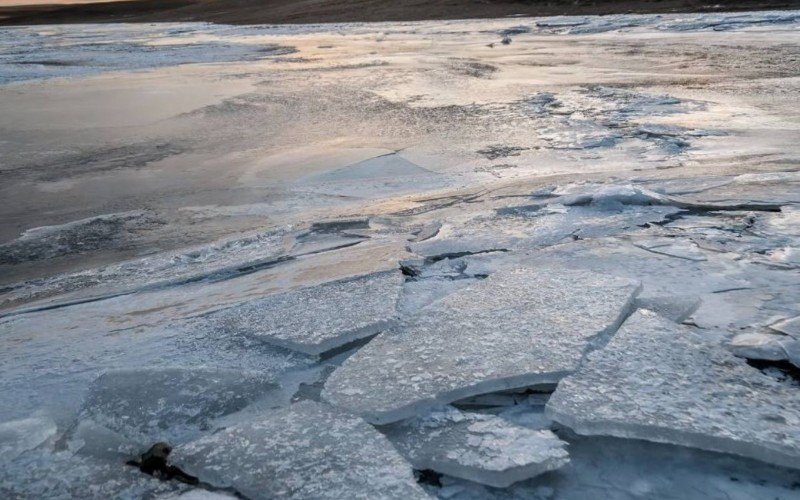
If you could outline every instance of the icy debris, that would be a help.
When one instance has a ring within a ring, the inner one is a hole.
[[[626,205],[665,205],[684,209],[708,211],[721,210],[757,210],[780,211],[781,204],[771,203],[711,203],[693,202],[647,189],[638,187],[629,184],[625,185],[597,186],[594,190],[584,190],[576,194],[565,195],[556,201],[566,206],[581,206],[590,205],[601,208],[612,209],[619,209]]]
[[[178,285],[204,280],[219,280],[255,271],[286,259],[284,241],[287,231],[279,229],[225,239],[213,243],[127,261],[99,268],[59,275],[49,278],[14,285],[11,291],[3,295],[1,304],[8,305],[65,293],[81,294],[75,301],[79,302],[87,297],[111,297],[140,290],[152,289],[169,285]]]
[[[402,274],[397,269],[334,281],[315,286],[287,292],[248,302],[215,314],[215,320],[224,325],[232,331],[245,334],[269,343],[311,355],[318,355],[357,340],[369,337],[395,324],[397,314],[396,309],[403,282]]]
[[[752,333],[744,333],[736,336],[731,340],[728,347],[734,355],[744,358],[751,359],[778,361],[787,359],[787,355],[783,345],[783,341],[790,337],[772,334]]]
[[[0,462],[10,461],[26,451],[31,450],[45,443],[56,435],[57,429],[55,422],[48,418],[44,417],[34,417],[25,419],[0,423]]]
[[[0,498],[9,499],[79,499],[103,500],[112,498],[127,499],[154,498],[162,494],[173,494],[189,489],[186,485],[171,481],[163,481],[141,473],[138,469],[126,465],[122,462],[112,463],[89,457],[74,455],[67,451],[54,452],[47,450],[36,450],[23,454],[10,462],[0,461]]]
[[[498,272],[471,286],[455,292],[428,307],[413,320],[377,337],[346,361],[329,379],[323,391],[323,399],[363,416],[373,423],[388,423],[412,416],[419,410],[480,394],[547,383],[555,383],[574,369],[593,340],[615,330],[629,313],[639,285],[630,280],[583,271],[579,272],[555,267],[543,269],[519,268]]]
[[[383,432],[403,456],[418,470],[431,470],[500,488],[560,467],[569,461],[565,448],[566,444],[560,440],[549,430],[535,431],[516,425],[496,416],[462,412],[452,408],[443,408],[425,417],[413,419],[384,428]]]
[[[563,379],[547,404],[547,412],[550,417],[582,434],[602,434],[674,444],[745,456],[792,468],[800,468],[800,402],[795,387],[780,383],[749,366],[710,338],[664,319],[649,311],[637,311],[623,325],[605,348],[591,353],[575,374]]]
[[[381,434],[358,417],[346,414],[322,404],[306,401],[264,415],[260,420],[240,424],[175,448],[170,458],[172,462],[186,472],[213,486],[232,489],[250,499],[291,498],[371,499],[376,498],[428,498],[415,482],[410,467]]]
[[[800,316],[796,316],[794,317],[785,319],[778,322],[769,327],[774,330],[785,334],[791,336],[796,339],[800,340]]]
[[[0,264],[15,264],[32,261],[36,261],[123,245],[130,234],[162,223],[153,212],[141,210],[107,214],[75,221],[60,225],[39,227],[27,230],[18,238],[8,243],[0,245]]]
[[[265,397],[279,389],[279,385],[263,375],[236,370],[164,368],[110,371],[102,375],[92,384],[80,415],[80,419],[90,419],[102,426],[138,442],[149,443],[156,441],[176,442],[190,438],[202,431],[210,429],[213,419],[239,411],[256,400]]]
[[[696,296],[639,296],[636,301],[635,305],[637,309],[646,309],[655,312],[661,316],[677,323],[681,323],[691,316],[698,308],[702,302],[700,298]]]
[[[439,232],[442,226],[442,223],[438,221],[434,221],[426,224],[414,233],[414,241],[419,242],[427,240],[436,236]]]

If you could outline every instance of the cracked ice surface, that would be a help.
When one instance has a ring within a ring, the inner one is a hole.
[[[312,355],[317,355],[359,339],[368,337],[388,328],[395,322],[397,314],[396,309],[403,281],[401,273],[395,270],[350,278],[274,295],[223,311],[217,314],[214,319],[233,331],[245,334],[272,344]]]
[[[587,361],[572,375],[564,379],[548,402],[547,411],[552,418],[582,434],[601,434],[675,444],[740,455],[798,469],[800,462],[800,404],[795,387],[779,383],[738,359],[712,339],[668,321],[649,311],[638,311],[628,319],[605,348],[589,355]]]
[[[361,415],[375,423],[386,423],[400,420],[442,402],[448,402],[483,393],[543,383],[554,383],[575,369],[592,340],[615,330],[628,313],[638,290],[637,282],[612,276],[557,268],[541,269],[519,268],[495,273],[487,279],[452,294],[423,310],[419,316],[393,331],[380,335],[350,358],[332,374],[325,386],[323,397],[330,402]]]
[[[568,454],[565,449],[566,443],[560,440],[549,430],[532,430],[516,425],[496,416],[463,412],[450,408],[434,412],[423,418],[417,418],[390,426],[384,430],[387,437],[410,462],[418,470],[432,469],[438,472],[502,488],[514,483],[560,467],[568,462]]]
[[[178,447],[172,452],[171,461],[187,472],[216,487],[229,487],[250,499],[283,498],[343,498],[362,499],[385,498],[428,498],[415,481],[409,466],[382,435],[358,417],[346,414],[322,404],[306,401],[268,414],[258,420],[237,425]]]
[[[143,445],[159,441],[177,442],[211,428],[211,422],[216,418],[239,411],[261,397],[278,390],[279,386],[266,376],[234,370],[184,369],[178,368],[109,371],[92,383],[79,419],[90,419],[106,428],[138,441]]]

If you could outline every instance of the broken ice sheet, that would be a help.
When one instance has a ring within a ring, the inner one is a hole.
[[[357,340],[371,336],[389,327],[396,321],[397,305],[403,282],[402,274],[397,269],[330,282],[315,286],[287,292],[248,302],[213,315],[213,320],[234,332],[245,334],[266,342],[311,355],[318,355]]]
[[[568,454],[565,448],[566,444],[548,430],[533,430],[513,424],[497,416],[463,412],[450,407],[432,413],[426,417],[413,419],[385,427],[383,431],[387,437],[417,470],[431,470],[500,488],[560,467],[568,462]]]
[[[98,378],[91,386],[79,418],[91,420],[105,428],[143,445],[159,441],[180,442],[211,428],[212,421],[216,418],[237,412],[258,399],[268,397],[271,393],[276,399],[279,386],[268,377],[238,370],[165,368],[142,369],[109,371]]]
[[[332,374],[325,386],[323,398],[341,407],[362,415],[373,423],[387,423],[414,416],[416,411],[479,394],[555,382],[576,368],[589,344],[595,339],[615,330],[629,312],[639,287],[635,281],[611,276],[552,267],[544,269],[518,268],[494,273],[488,278],[462,290],[457,291],[426,308],[413,320],[379,336],[361,349]]]
[[[48,418],[42,417],[33,417],[30,418],[0,423],[0,460],[5,461],[11,460],[24,452],[35,448],[41,445],[56,435],[57,429],[55,422]]]
[[[800,468],[800,400],[794,387],[777,382],[734,356],[714,340],[662,318],[650,311],[637,311],[624,324],[605,348],[592,353],[576,372],[562,381],[548,402],[547,412],[550,417],[582,434],[599,434],[669,443],[745,456],[788,467]]]
[[[410,467],[381,434],[361,419],[322,404],[306,401],[264,415],[256,420],[239,424],[175,448],[170,461],[186,472],[215,487],[230,488],[250,499],[289,498],[373,499],[378,498],[428,498],[415,481]]]

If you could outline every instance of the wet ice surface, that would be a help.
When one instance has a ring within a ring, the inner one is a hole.
[[[291,26],[137,25],[29,27],[0,30],[0,153],[2,164],[0,278],[0,494],[4,498],[215,498],[277,496],[611,499],[649,498],[796,499],[800,491],[797,396],[800,385],[800,177],[797,171],[797,12],[770,12]],[[195,486],[149,476],[131,465],[158,440],[177,448],[168,460],[201,480]],[[647,308],[663,318],[636,329]]]
[[[387,427],[384,431],[387,437],[410,462],[418,470],[431,469],[441,473],[501,488],[558,468],[568,462],[568,456],[563,443],[550,430],[532,430],[516,425],[496,416],[461,412],[452,408],[433,412],[424,418],[415,418],[403,423]]]
[[[482,281],[455,292],[421,311],[416,318],[392,331],[380,335],[350,358],[328,379],[323,396],[326,400],[361,415],[376,424],[397,421],[440,403],[445,403],[473,395],[518,387],[556,382],[576,368],[591,342],[615,330],[630,310],[639,286],[636,282],[611,276],[567,270],[517,268],[499,272]]]
[[[318,403],[302,402],[253,421],[236,425],[218,433],[178,447],[173,453],[172,462],[189,472],[218,487],[229,487],[249,498],[426,498],[425,494],[413,479],[411,468],[397,453],[387,439],[360,418],[346,414]]]
[[[628,319],[605,348],[592,354],[576,373],[562,381],[547,404],[548,416],[582,434],[601,434],[671,443],[746,456],[788,467],[798,467],[800,460],[800,401],[797,397],[797,387],[778,382],[731,355],[710,335],[691,331],[645,310],[636,313]]]

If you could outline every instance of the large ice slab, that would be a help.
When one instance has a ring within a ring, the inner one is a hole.
[[[396,309],[403,282],[402,274],[397,269],[335,281],[271,296],[220,312],[218,316],[223,323],[234,331],[250,335],[266,342],[308,354],[317,355],[359,339],[371,336],[394,324],[397,314]]]
[[[250,499],[282,498],[385,499],[401,498],[407,499],[428,497],[415,482],[409,466],[382,435],[358,417],[346,414],[322,404],[306,401],[265,415],[262,419],[237,425],[173,449],[171,461],[187,473],[197,476],[200,480],[218,487],[231,488]]]
[[[545,269],[518,268],[498,272],[484,280],[450,295],[427,308],[417,317],[394,331],[382,334],[350,358],[332,374],[323,391],[323,397],[336,405],[362,415],[373,423],[389,423],[413,416],[419,410],[479,394],[538,384],[556,382],[576,368],[592,340],[616,329],[629,312],[639,287],[631,280],[588,272],[577,272],[556,267]]]
[[[7,461],[12,459],[27,451],[35,448],[55,437],[57,430],[55,422],[48,418],[42,417],[33,417],[24,419],[0,423],[0,460]]]
[[[462,412],[452,408],[434,412],[428,416],[408,420],[385,429],[386,436],[411,463],[415,469],[424,470],[429,469],[452,476],[466,479],[496,487],[503,488],[520,481],[560,467],[568,462],[566,443],[560,440],[550,430],[533,430],[519,426],[494,415]]]
[[[81,419],[89,419],[114,432],[144,444],[160,441],[176,441],[209,429],[213,420],[222,416],[237,412],[258,399],[278,390],[280,386],[266,376],[237,370],[164,368],[118,370],[105,373],[92,384],[80,415]]]
[[[582,434],[601,434],[669,443],[740,455],[793,468],[800,468],[800,400],[795,387],[777,382],[733,355],[716,341],[660,317],[649,311],[638,311],[624,324],[606,347],[591,354],[576,373],[562,381],[548,403],[546,412],[555,420]]]

